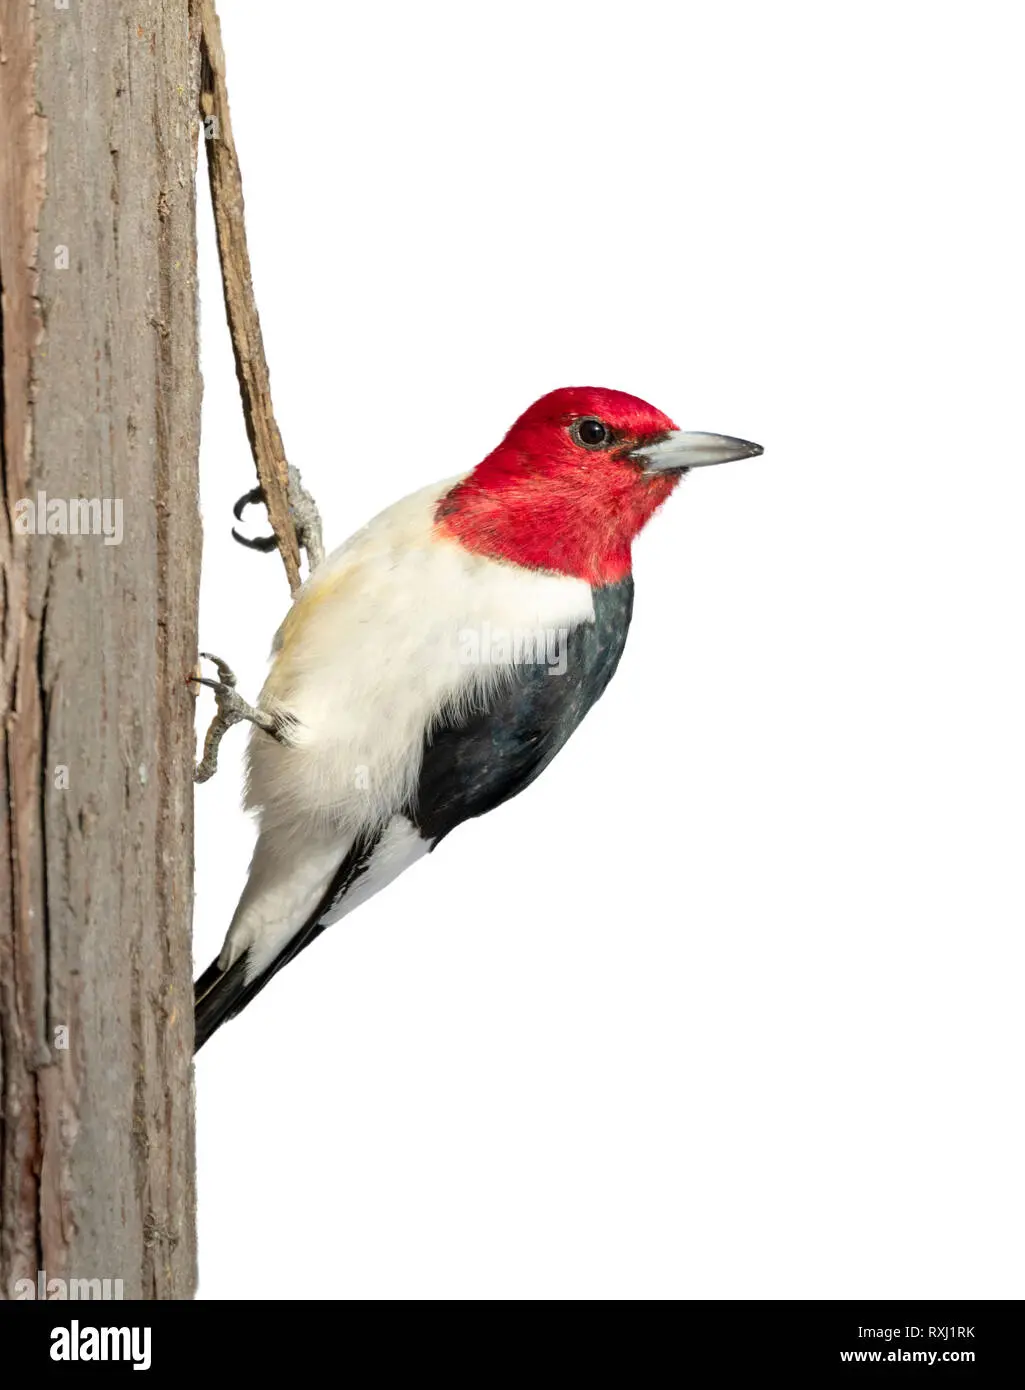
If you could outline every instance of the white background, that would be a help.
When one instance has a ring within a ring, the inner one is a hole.
[[[198,1056],[201,1293],[208,1297],[1022,1297],[1023,586],[1021,36],[1012,5],[533,3],[339,4],[220,0],[258,301],[285,447],[319,500],[332,546],[395,498],[476,463],[533,398],[560,384],[610,385],[645,397],[685,426],[759,440],[765,457],[692,475],[636,546],[637,614],[619,675],[570,745],[531,791],[451,839],[294,963]],[[253,698],[288,594],[279,560],[242,551],[229,541],[230,505],[253,481],[224,319],[205,181],[201,181],[204,561],[200,644],[229,658]],[[198,790],[196,970],[217,952],[243,881],[254,830],[238,809],[243,733],[229,734],[218,778]]]

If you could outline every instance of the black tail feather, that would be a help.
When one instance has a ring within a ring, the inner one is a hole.
[[[232,1017],[244,1007],[251,986],[247,987],[245,979],[245,955],[237,960],[227,970],[222,971],[215,960],[195,983],[195,1051],[199,1049],[224,1021]]]
[[[326,929],[323,924],[311,922],[300,930],[261,974],[247,983],[245,976],[248,953],[244,954],[225,971],[221,971],[215,960],[195,983],[195,1052],[199,1049],[222,1024],[240,1013],[277,973]]]

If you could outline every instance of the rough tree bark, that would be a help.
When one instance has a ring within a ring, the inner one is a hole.
[[[2,288],[3,407],[0,572],[0,1297],[10,1297],[18,1279],[123,1279],[125,1297],[190,1298],[195,1286],[191,975],[193,699],[184,679],[195,663],[200,542],[197,472],[199,409],[194,202],[199,73],[198,25],[187,0],[0,0],[0,280]],[[106,499],[111,530],[122,501],[123,537],[59,534],[61,501]]]

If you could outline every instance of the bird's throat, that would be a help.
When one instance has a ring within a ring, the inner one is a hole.
[[[441,499],[436,514],[436,529],[476,553],[529,568],[567,575],[598,586],[619,582],[630,573],[632,540],[676,486],[677,476],[650,477],[618,462],[614,468],[592,470],[588,475],[545,476],[536,473],[481,475],[480,469],[456,485]]]

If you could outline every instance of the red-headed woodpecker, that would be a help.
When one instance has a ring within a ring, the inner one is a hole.
[[[635,537],[689,469],[761,454],[761,447],[727,436],[681,432],[663,413],[627,393],[595,388],[568,388],[545,395],[520,416],[501,443],[472,472],[420,491],[390,507],[319,565],[303,587],[274,640],[272,667],[257,709],[238,704],[255,726],[249,740],[246,806],[258,815],[259,833],[247,881],[219,956],[196,984],[196,1047],[248,1004],[273,975],[326,928],[383,888],[466,819],[488,812],[528,786],[555,756],[611,680],[624,647],[632,610],[631,545]]]

